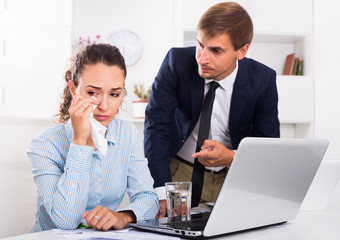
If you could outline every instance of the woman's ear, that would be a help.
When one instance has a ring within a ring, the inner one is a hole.
[[[75,91],[76,93],[76,86],[75,88],[74,83],[71,79],[69,82],[68,80],[68,86],[70,90],[70,92],[73,98],[76,94]]]

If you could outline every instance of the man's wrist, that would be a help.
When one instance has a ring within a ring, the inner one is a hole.
[[[158,196],[158,199],[161,200],[165,200],[166,198],[166,191],[165,186],[160,186],[162,187],[157,187],[156,186],[155,191]]]

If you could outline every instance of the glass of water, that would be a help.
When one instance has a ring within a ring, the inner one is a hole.
[[[167,201],[167,208],[168,216],[171,217],[186,215],[190,215],[191,203],[191,199],[192,183],[190,182],[167,182],[166,184],[165,182]]]

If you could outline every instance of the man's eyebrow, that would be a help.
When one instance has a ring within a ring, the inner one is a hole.
[[[218,47],[209,47],[209,49],[214,50],[219,50],[224,51],[225,49],[226,48]]]
[[[219,50],[224,51],[227,49],[217,46],[215,47],[213,46],[209,47],[207,47],[208,49],[213,50]],[[197,39],[196,39],[199,44],[203,46],[205,46]]]

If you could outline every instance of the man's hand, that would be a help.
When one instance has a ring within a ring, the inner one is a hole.
[[[229,167],[233,159],[235,152],[227,148],[222,144],[219,142],[215,140],[205,140],[202,146],[200,151],[192,155],[193,158],[198,158],[198,161],[203,165],[207,167]]]
[[[167,212],[167,200],[159,200],[159,211],[157,215],[156,214],[156,218],[161,218],[165,217],[165,216]]]

